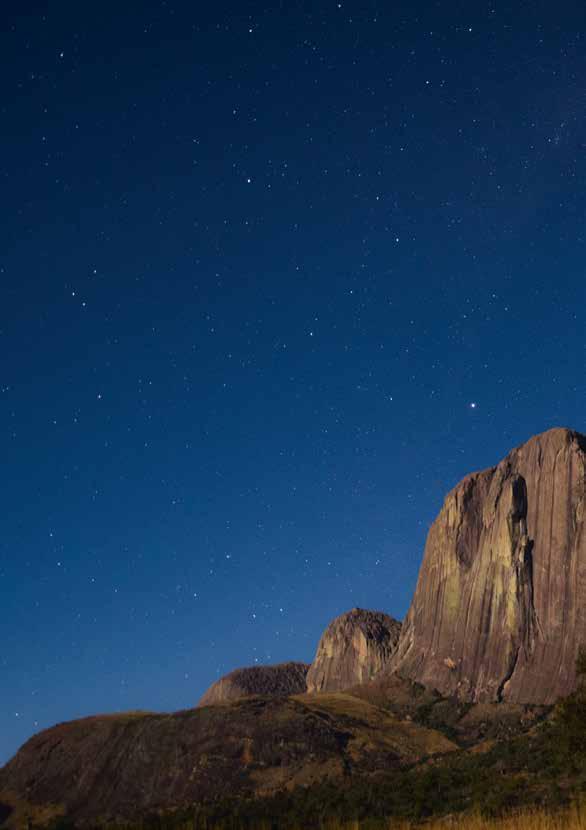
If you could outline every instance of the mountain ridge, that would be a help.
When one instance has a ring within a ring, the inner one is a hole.
[[[586,604],[586,436],[574,430],[553,428],[512,449],[497,465],[465,476],[448,494],[429,532],[415,592],[403,625],[384,613],[355,608],[332,621],[323,634],[312,665],[293,663],[237,669],[211,686],[196,708],[170,714],[136,712],[91,717],[59,724],[32,737],[0,771],[0,817],[14,827],[25,813],[43,825],[60,815],[80,822],[125,819],[225,798],[265,798],[281,791],[310,787],[330,779],[339,783],[368,779],[386,769],[401,770],[458,752],[508,739],[540,722],[557,699],[572,693],[576,685],[575,661],[586,640],[586,618],[580,611]]]

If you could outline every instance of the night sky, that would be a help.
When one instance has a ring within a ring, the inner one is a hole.
[[[210,682],[239,665],[312,658],[320,633],[332,617],[357,605],[404,616],[416,580],[426,533],[448,489],[469,471],[494,464],[512,447],[552,425],[585,430],[586,13],[583,2],[251,2],[128,2],[115,3],[20,3],[3,12],[1,94],[0,423],[2,470],[0,533],[0,763],[34,732],[64,719],[125,709],[173,710],[193,706]]]

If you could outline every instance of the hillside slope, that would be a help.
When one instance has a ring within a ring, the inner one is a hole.
[[[267,795],[278,790],[332,779],[337,780],[412,763],[422,758],[455,751],[456,745],[439,732],[402,719],[366,701],[346,695],[304,696],[289,698],[252,698],[165,715],[143,714],[93,717],[62,724],[33,736],[0,772],[0,803],[26,802],[34,814],[49,807],[76,820],[130,819],[161,809],[182,808],[199,801],[251,795]]]

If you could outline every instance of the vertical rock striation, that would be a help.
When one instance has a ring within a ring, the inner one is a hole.
[[[307,675],[307,692],[334,691],[344,689],[367,682],[375,677],[388,663],[397,645],[401,624],[387,614],[355,608],[334,619],[328,626],[320,640],[315,657]]]
[[[390,669],[447,694],[475,701],[507,701],[523,703],[550,703],[573,688],[575,659],[580,645],[586,645],[586,437],[566,429],[554,429],[533,438],[509,454],[497,467],[468,476],[447,495],[439,515],[430,530],[416,589]]]

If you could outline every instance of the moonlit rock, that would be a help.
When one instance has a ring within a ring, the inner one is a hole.
[[[280,664],[265,666],[261,665],[237,669],[216,681],[205,693],[199,701],[199,706],[205,706],[228,702],[240,698],[254,696],[286,696],[305,692],[306,686],[306,677],[309,666],[303,663],[295,662],[288,662]]]
[[[334,619],[327,627],[319,642],[315,658],[307,675],[307,692],[337,691],[369,682],[387,665],[396,648],[401,627],[399,622],[383,612],[371,611],[355,608]]]
[[[553,429],[535,437],[508,454],[496,467],[466,476],[448,495],[429,533],[416,589],[390,669],[443,693],[472,701],[506,701],[518,703],[551,703],[575,687],[575,662],[580,646],[586,645],[586,437],[567,429]]]

